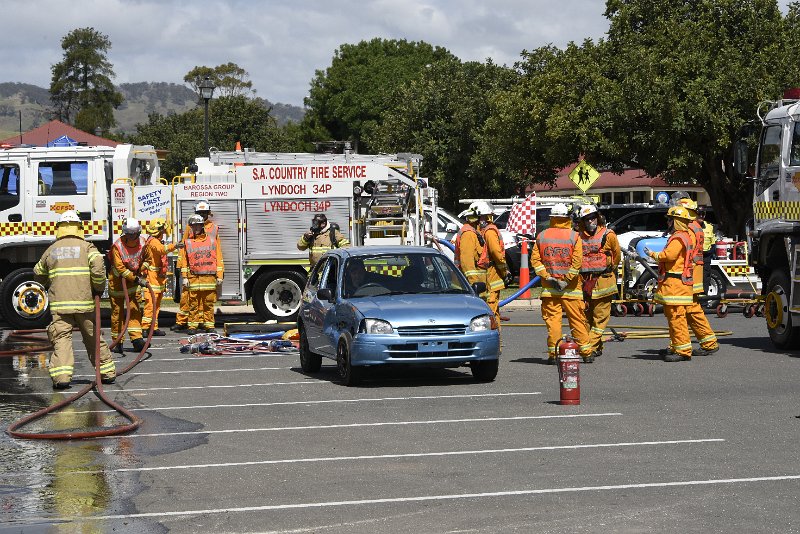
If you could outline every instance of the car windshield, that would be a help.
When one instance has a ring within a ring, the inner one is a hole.
[[[433,294],[440,293],[469,294],[470,290],[466,280],[445,257],[435,254],[387,254],[383,255],[350,257],[344,265],[344,276],[343,297],[354,298],[403,294]]]

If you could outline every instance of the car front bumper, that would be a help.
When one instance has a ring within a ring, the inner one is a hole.
[[[472,361],[489,360],[498,359],[500,353],[499,334],[496,330],[481,332],[473,332],[465,335],[440,337],[430,336],[372,335],[358,334],[353,340],[351,351],[351,364],[358,366],[392,364],[437,365],[435,366],[450,365],[456,367]]]

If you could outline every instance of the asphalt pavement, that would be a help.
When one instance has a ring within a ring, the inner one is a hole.
[[[156,339],[150,357],[107,389],[115,399],[144,419],[141,428],[128,436],[76,442],[30,442],[0,436],[0,532],[100,531],[105,532],[312,532],[316,533],[575,532],[799,532],[800,449],[798,445],[800,360],[798,354],[772,350],[763,320],[732,312],[725,320],[709,315],[714,330],[727,331],[720,352],[688,362],[664,363],[656,352],[668,342],[658,337],[607,343],[604,353],[594,364],[581,364],[581,405],[561,406],[557,368],[546,364],[545,333],[539,312],[529,306],[506,308],[500,370],[496,382],[475,383],[468,369],[376,371],[361,387],[349,388],[336,383],[334,362],[325,359],[320,374],[302,374],[296,352],[207,356],[181,353],[178,334]],[[64,395],[53,392],[40,355],[0,359],[0,423],[3,429],[15,419]],[[119,418],[93,398],[50,418],[35,428],[111,425]],[[611,319],[617,332],[664,332],[665,318],[660,315]],[[92,371],[78,340],[76,381],[90,380]],[[244,311],[228,320],[255,320]],[[121,364],[134,356],[131,349]]]

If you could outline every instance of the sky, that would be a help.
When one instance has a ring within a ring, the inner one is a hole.
[[[422,41],[445,48],[464,61],[484,61],[489,57],[496,63],[512,66],[522,51],[550,44],[561,47],[572,41],[602,38],[609,27],[604,15],[604,0],[290,0],[252,1],[189,0],[5,0],[0,45],[0,82],[22,82],[49,88],[52,66],[64,58],[60,40],[73,29],[91,27],[109,37],[112,46],[108,54],[116,75],[113,83],[168,82],[182,84],[184,75],[197,65],[214,66],[233,61],[248,72],[259,97],[275,102],[302,106],[315,71],[327,69],[339,45],[376,38]]]

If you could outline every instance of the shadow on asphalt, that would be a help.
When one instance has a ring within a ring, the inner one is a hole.
[[[392,368],[377,368],[368,370],[357,387],[363,389],[375,388],[391,386],[410,387],[443,386],[451,386],[456,383],[475,382],[468,367],[456,369],[440,369],[419,367],[406,369]],[[335,365],[323,366],[319,373],[304,373],[300,367],[293,367],[289,371],[311,378],[329,381],[333,383],[339,383]]]
[[[519,358],[511,360],[508,362],[519,363],[528,363],[544,365],[553,365],[548,362],[548,358],[544,357],[539,358],[527,357],[522,357],[524,358]]]
[[[651,349],[649,350],[643,350],[637,353],[631,355],[625,356],[617,356],[621,359],[630,359],[653,360],[663,360],[663,356],[659,354],[659,349]]]

